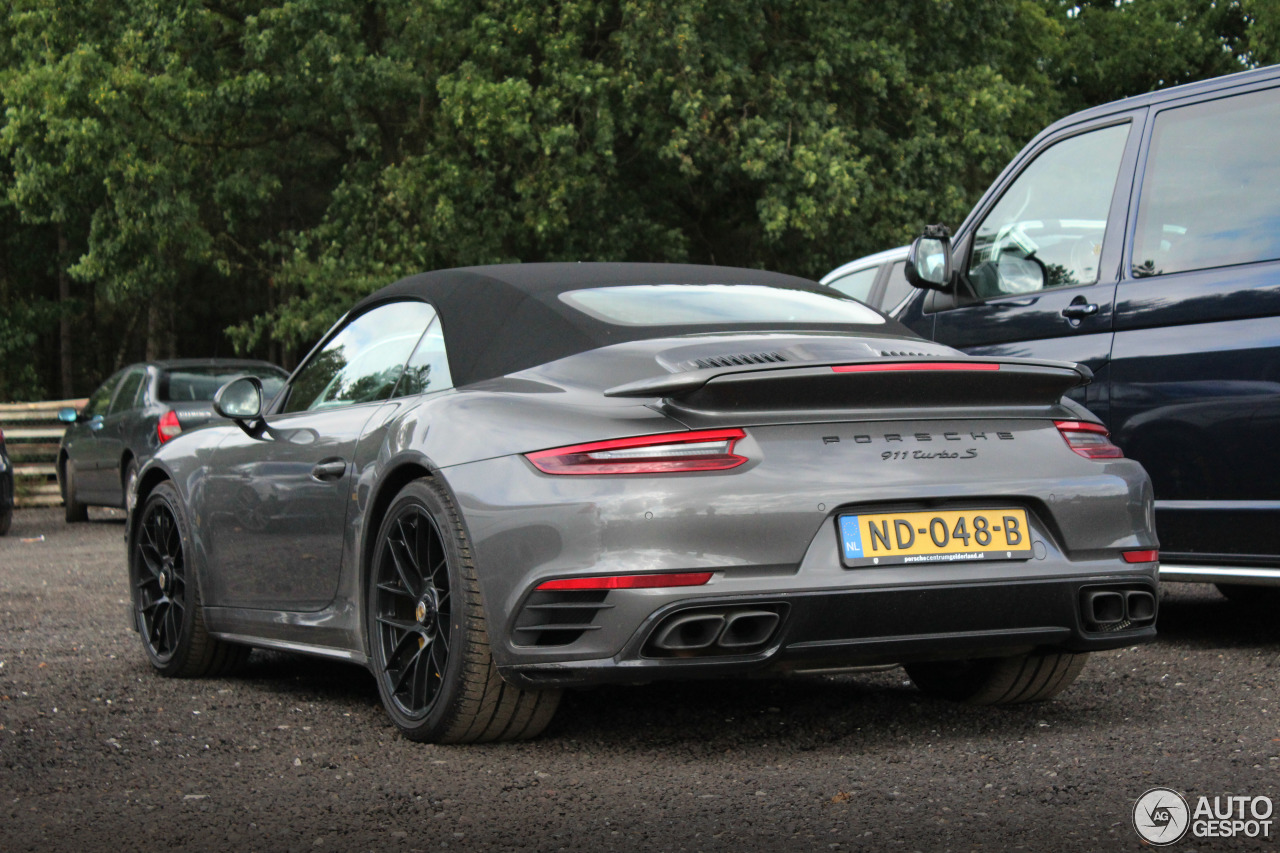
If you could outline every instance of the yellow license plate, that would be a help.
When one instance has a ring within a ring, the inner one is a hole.
[[[1032,557],[1032,544],[1025,510],[1012,507],[974,510],[873,513],[838,516],[838,526],[843,564],[850,567],[903,564],[1020,559]]]

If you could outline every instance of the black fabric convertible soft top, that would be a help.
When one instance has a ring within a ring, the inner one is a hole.
[[[366,297],[351,310],[353,317],[385,301],[410,297],[430,303],[439,314],[444,331],[450,369],[455,386],[463,386],[515,372],[602,346],[656,336],[744,330],[744,324],[720,327],[712,325],[655,327],[610,325],[571,308],[558,299],[559,293],[587,288],[643,284],[752,284],[838,295],[811,280],[777,273],[730,267],[648,263],[541,263],[483,266],[442,270],[406,277]],[[755,328],[787,330],[805,329],[851,331],[850,324],[804,324],[770,323]],[[881,334],[912,334],[891,321],[864,331]]]

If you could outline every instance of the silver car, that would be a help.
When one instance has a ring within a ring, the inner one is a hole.
[[[884,315],[808,280],[752,270],[657,264],[531,264],[438,271],[404,279],[359,302],[319,343],[272,400],[253,376],[223,386],[214,407],[233,421],[174,438],[142,468],[127,537],[134,619],[148,661],[163,676],[203,676],[235,669],[255,646],[326,656],[369,666],[391,719],[410,739],[459,742],[529,738],[547,727],[564,688],[611,682],[818,671],[900,662],[927,693],[981,704],[1049,699],[1074,681],[1090,651],[1132,645],[1155,637],[1157,556],[1150,482],[1140,466],[1123,458],[1096,419],[1062,394],[1089,380],[1088,370],[1063,362],[971,357],[912,335]]]

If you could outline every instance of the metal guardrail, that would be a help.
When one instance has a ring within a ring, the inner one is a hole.
[[[66,426],[57,420],[57,411],[63,407],[81,408],[86,402],[85,398],[70,400],[7,404],[0,404],[0,428],[4,433],[6,446],[14,468],[16,500],[17,506],[54,506],[62,504],[62,500],[56,476],[56,463],[59,444]]]

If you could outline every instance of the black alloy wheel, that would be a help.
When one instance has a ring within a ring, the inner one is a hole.
[[[186,606],[186,570],[183,547],[175,515],[165,501],[153,500],[149,505],[138,529],[137,552],[140,569],[135,585],[140,630],[150,658],[162,666],[171,660],[178,646],[187,621]]]
[[[559,704],[560,690],[522,690],[503,682],[494,663],[469,540],[450,495],[431,477],[409,483],[394,499],[379,529],[367,598],[367,627],[372,665],[385,711],[410,740],[453,743],[526,739],[543,732]]]
[[[238,667],[248,656],[249,648],[220,641],[210,636],[205,626],[197,583],[188,565],[190,534],[180,498],[171,483],[161,483],[147,498],[131,537],[129,560],[131,588],[136,624],[147,657],[154,670],[165,676],[190,677],[225,673]]]
[[[380,544],[379,571],[376,582],[374,618],[386,695],[399,714],[409,721],[424,718],[439,699],[450,654],[450,628],[453,623],[449,574],[443,541],[437,523],[422,505],[410,501],[398,511]]]

